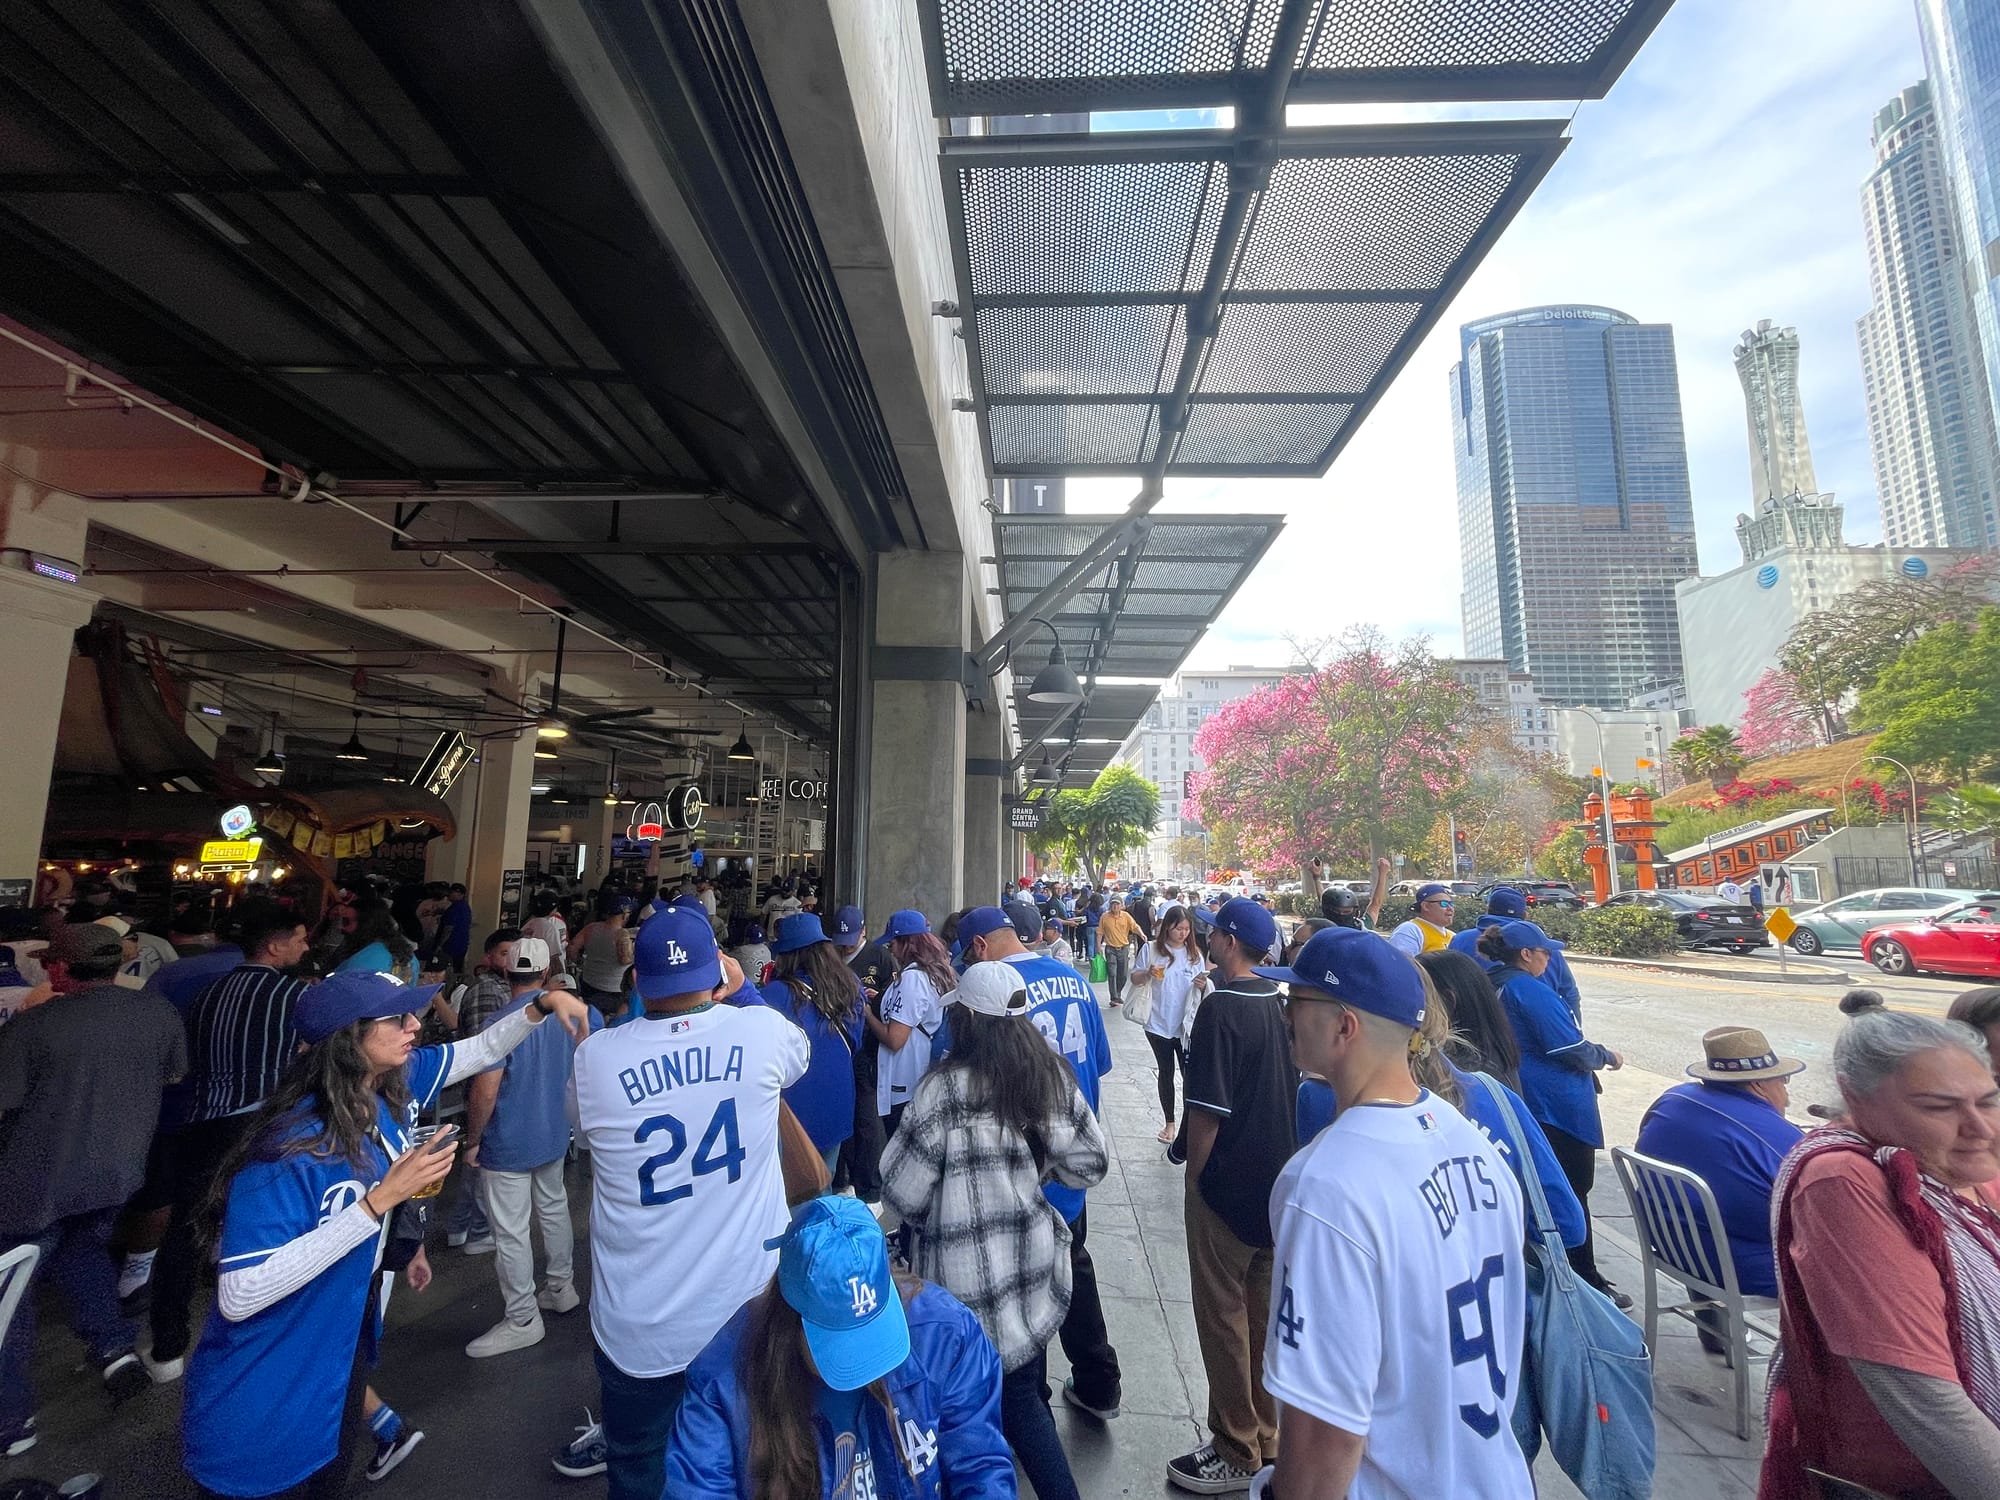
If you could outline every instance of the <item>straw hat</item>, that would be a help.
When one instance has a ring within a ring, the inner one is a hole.
[[[1702,1037],[1705,1061],[1687,1068],[1688,1076],[1697,1080],[1721,1082],[1744,1082],[1789,1077],[1804,1070],[1805,1064],[1799,1059],[1777,1055],[1762,1032],[1750,1027],[1726,1026],[1712,1029]]]

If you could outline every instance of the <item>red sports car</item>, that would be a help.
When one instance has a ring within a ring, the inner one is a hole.
[[[1886,974],[1907,975],[1925,971],[1965,975],[2000,976],[2000,905],[1975,900],[1943,911],[1934,916],[1873,929],[1863,935],[1862,954]]]

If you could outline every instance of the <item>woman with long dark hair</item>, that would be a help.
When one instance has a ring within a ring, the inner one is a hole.
[[[880,1494],[931,1500],[1014,1500],[1013,1460],[1000,1427],[1001,1368],[996,1353],[973,1314],[944,1289],[911,1276],[892,1276],[886,1242],[873,1214],[854,1198],[827,1195],[800,1205],[782,1242],[776,1281],[731,1320],[690,1367],[668,1450],[666,1492],[680,1500],[848,1500]]]
[[[1156,1089],[1165,1122],[1156,1138],[1162,1143],[1172,1143],[1177,1133],[1175,1068],[1185,1069],[1184,1039],[1192,1012],[1208,985],[1207,962],[1196,945],[1191,917],[1184,905],[1169,906],[1157,922],[1155,937],[1142,946],[1133,979],[1152,984],[1151,1007],[1144,1029],[1158,1069]]]
[[[948,1289],[974,1312],[998,1352],[1003,1372],[1000,1423],[1039,1500],[1075,1500],[1078,1492],[1047,1403],[1046,1348],[1063,1324],[1073,1290],[1069,1227],[1041,1190],[1051,1179],[1081,1190],[1101,1180],[1108,1166],[1105,1137],[1071,1069],[1026,1019],[1031,1009],[1023,976],[1012,964],[992,960],[970,966],[955,992],[949,1016],[953,1050],[921,1083],[882,1161],[884,1202],[915,1232],[911,1269]]]
[[[948,953],[920,911],[906,909],[893,912],[883,930],[897,975],[881,998],[879,1015],[865,1009],[865,1022],[880,1044],[877,1066],[878,1111],[885,1120],[885,1134],[892,1137],[911,1097],[930,1066],[932,1041],[942,1022],[946,1000],[959,982]]]
[[[854,1057],[863,1035],[861,982],[826,936],[817,913],[803,912],[781,918],[773,953],[773,978],[758,991],[763,1003],[785,1015],[805,1031],[813,1049],[807,1073],[781,1095],[822,1155],[831,1181],[842,1144],[852,1135],[855,1104]]]
[[[1444,1055],[1457,1068],[1466,1072],[1486,1072],[1519,1094],[1521,1055],[1514,1033],[1495,988],[1477,961],[1456,950],[1440,950],[1423,954],[1415,960],[1431,980],[1445,1008],[1450,1030],[1443,1046]]]
[[[588,1012],[575,997],[552,991],[465,1042],[417,1048],[419,1018],[439,986],[404,986],[388,975],[356,970],[308,986],[295,1007],[295,1026],[305,1046],[220,1168],[203,1213],[202,1238],[219,1256],[218,1297],[188,1367],[182,1426],[185,1464],[205,1496],[323,1499],[344,1494],[367,1381],[381,1328],[375,1281],[389,1222],[400,1203],[443,1182],[454,1156],[450,1130],[424,1146],[411,1145],[418,1111],[431,1106],[443,1088],[501,1062],[545,1016],[558,1015],[574,1034],[588,1034]]]
[[[1587,1218],[1583,1243],[1570,1247],[1570,1260],[1577,1274],[1628,1308],[1631,1299],[1611,1286],[1597,1269],[1587,1217],[1598,1152],[1605,1143],[1593,1075],[1597,1070],[1623,1067],[1622,1055],[1585,1038],[1570,1010],[1544,978],[1552,955],[1566,946],[1529,921],[1507,921],[1485,928],[1478,940],[1478,952],[1499,966],[1490,976],[1520,1050],[1520,1094],[1542,1128]]]
[[[358,971],[390,974],[406,984],[416,980],[415,947],[403,932],[388,903],[372,898],[357,903],[354,915],[354,925],[334,955],[332,968],[334,972]]]

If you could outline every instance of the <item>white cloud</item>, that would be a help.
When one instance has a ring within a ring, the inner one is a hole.
[[[1850,540],[1873,540],[1879,532],[1854,323],[1869,301],[1858,189],[1873,163],[1867,134],[1874,112],[1924,71],[1910,7],[1854,0],[1680,0],[1605,101],[1582,105],[1563,157],[1323,481],[1170,481],[1164,510],[1283,511],[1289,522],[1276,547],[1193,656],[1196,665],[1282,661],[1288,636],[1324,636],[1355,622],[1377,622],[1394,636],[1424,631],[1451,650],[1459,640],[1457,520],[1447,385],[1461,323],[1518,307],[1561,302],[1602,303],[1674,327],[1703,571],[1719,573],[1738,562],[1733,519],[1750,501],[1742,403],[1730,353],[1742,330],[1764,316],[1800,329],[1802,385],[1819,481],[1846,502]],[[1121,509],[1134,491],[1128,480],[1071,480],[1071,509]]]

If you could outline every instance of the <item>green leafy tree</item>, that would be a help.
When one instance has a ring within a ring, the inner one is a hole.
[[[2000,786],[1977,783],[1970,783],[1929,800],[1924,807],[1926,819],[1952,830],[1989,838],[2000,837]]]
[[[1102,883],[1104,869],[1125,851],[1143,843],[1158,823],[1160,802],[1158,786],[1127,764],[1115,764],[1100,772],[1088,790],[1068,789],[1054,794],[1048,819],[1028,841],[1036,853],[1058,857],[1067,869],[1080,865],[1093,885]]]
[[[1538,870],[1544,877],[1563,879],[1580,889],[1589,888],[1591,876],[1583,855],[1590,842],[1590,834],[1580,826],[1573,826],[1565,829],[1544,845],[1536,857]]]
[[[1973,627],[1952,620],[1936,626],[1905,647],[1860,696],[1855,718],[1858,727],[1881,729],[1873,751],[1959,781],[2000,769],[2000,607],[1983,609]]]

